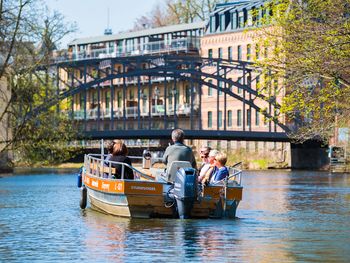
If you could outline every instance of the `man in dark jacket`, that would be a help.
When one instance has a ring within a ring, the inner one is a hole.
[[[172,140],[174,144],[170,146],[168,146],[163,156],[163,163],[167,164],[167,168],[168,170],[170,166],[173,161],[187,161],[191,163],[192,167],[196,169],[196,162],[192,149],[184,144],[184,134],[183,130],[179,129],[176,129],[172,131]]]

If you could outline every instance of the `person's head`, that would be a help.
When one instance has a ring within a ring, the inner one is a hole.
[[[225,165],[227,161],[227,155],[225,153],[221,153],[221,152],[217,154],[215,158],[215,165],[219,167],[221,167],[225,166]]]
[[[215,150],[211,150],[208,155],[208,160],[210,164],[214,164],[215,159],[216,157],[219,153],[219,151]]]
[[[201,159],[205,159],[208,158],[209,153],[211,149],[209,146],[202,146],[200,149],[200,157]]]
[[[113,153],[114,143],[114,141],[108,141],[106,147],[108,153],[111,154]]]
[[[120,155],[126,156],[128,152],[126,145],[124,144],[122,140],[115,140],[114,142],[113,151],[113,155],[117,156]]]
[[[183,143],[184,139],[184,131],[181,129],[176,129],[172,131],[172,135],[171,135],[173,142],[178,142]]]

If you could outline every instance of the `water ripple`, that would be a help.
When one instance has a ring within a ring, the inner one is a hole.
[[[73,174],[42,173],[28,174],[2,178],[0,186],[0,261],[7,262],[143,262],[331,262],[350,262],[350,238],[350,176],[345,174],[330,175],[326,173],[312,172],[293,172],[270,171],[266,172],[246,172],[244,179],[244,195],[238,211],[236,220],[188,220],[156,219],[142,220],[113,217],[96,212],[89,208],[84,211],[79,210],[79,191],[75,186],[76,180]]]

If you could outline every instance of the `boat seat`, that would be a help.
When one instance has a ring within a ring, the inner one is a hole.
[[[178,170],[181,168],[192,168],[192,166],[190,162],[186,161],[173,161],[170,165],[169,169],[167,169],[165,176],[165,180],[169,182],[174,182],[176,177],[177,170]]]

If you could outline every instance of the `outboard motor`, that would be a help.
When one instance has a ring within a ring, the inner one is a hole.
[[[173,194],[175,198],[180,219],[185,219],[190,218],[192,208],[194,202],[197,197],[197,177],[196,170],[192,168],[180,168],[177,172],[174,187]]]

